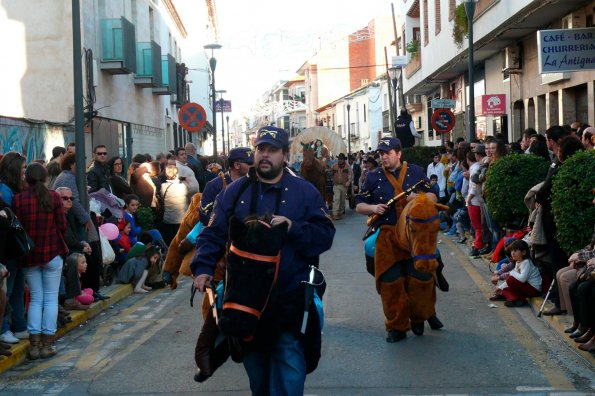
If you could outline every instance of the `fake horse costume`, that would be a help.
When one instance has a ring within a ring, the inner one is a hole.
[[[385,323],[387,331],[407,332],[411,327],[417,335],[423,334],[423,322],[435,316],[436,290],[436,271],[438,264],[436,257],[436,242],[439,229],[439,210],[447,210],[446,206],[434,202],[427,197],[425,193],[420,193],[404,206],[397,205],[398,220],[396,225],[382,225],[377,239],[374,258],[376,289],[381,296],[383,308],[386,319]]]

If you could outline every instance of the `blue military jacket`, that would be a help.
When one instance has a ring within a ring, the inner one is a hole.
[[[209,221],[216,198],[223,189],[223,181],[221,177],[217,176],[216,178],[209,181],[206,185],[203,192],[201,199],[199,213],[200,221],[203,225],[207,225]],[[231,176],[226,173],[225,178],[227,185],[229,185],[232,183]]]
[[[387,178],[382,167],[378,167],[375,171],[368,173],[362,187],[362,191],[355,197],[356,205],[360,203],[373,204],[385,203],[396,195],[390,182]],[[429,186],[429,181],[423,169],[415,164],[408,164],[407,170],[407,174],[404,179],[402,189],[405,190],[415,184],[420,180],[426,180]],[[386,224],[393,225],[397,222],[396,212],[393,207],[373,225],[376,227]],[[396,179],[398,179],[402,168],[398,168],[393,174]],[[426,187],[419,186],[417,191],[422,191],[429,192],[430,190]]]
[[[274,214],[278,201],[280,205],[276,214],[289,218],[292,222],[287,241],[281,252],[280,271],[278,281],[278,289],[281,294],[290,293],[298,288],[301,281],[307,279],[310,265],[318,266],[319,255],[332,247],[335,230],[326,206],[320,194],[312,184],[298,177],[285,173],[278,184],[267,184],[256,181],[242,191],[243,184],[249,181],[244,176],[230,184],[216,199],[209,225],[203,229],[197,240],[197,248],[191,264],[191,271],[196,275],[206,274],[213,275],[217,261],[223,256],[228,238],[228,228],[229,220],[232,215],[243,219],[251,214],[251,202],[254,188],[256,188],[256,215]]]

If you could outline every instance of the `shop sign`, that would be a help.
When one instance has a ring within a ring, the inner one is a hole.
[[[490,94],[488,95],[481,95],[481,105],[479,111],[476,113],[483,116],[488,115],[506,115],[506,94]]]
[[[582,28],[578,29],[565,29],[543,30],[538,31],[538,50],[539,68],[540,74],[561,72],[568,71],[576,71],[595,70],[595,28]]]

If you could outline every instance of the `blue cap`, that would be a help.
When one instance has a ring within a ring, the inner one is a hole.
[[[252,149],[244,147],[239,147],[230,150],[228,158],[228,162],[231,164],[232,162],[239,161],[243,162],[247,164],[252,165],[254,160],[254,152]]]
[[[289,140],[288,133],[284,129],[271,126],[267,126],[259,129],[256,137],[255,146],[258,146],[262,144],[269,144],[275,147],[280,148],[285,147],[289,145]]]
[[[398,138],[394,137],[389,137],[391,138],[384,138],[380,139],[378,144],[377,151],[383,151],[387,152],[391,150],[395,150],[397,151],[401,150],[402,147],[401,142]]]

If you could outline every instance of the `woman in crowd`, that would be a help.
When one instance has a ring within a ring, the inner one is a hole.
[[[139,167],[134,171],[130,177],[130,186],[133,192],[138,198],[139,203],[144,207],[151,208],[157,207],[157,198],[156,194],[157,188],[150,175],[151,173],[151,164],[146,162],[139,165]]]
[[[9,309],[5,311],[0,332],[0,342],[11,344],[18,343],[20,339],[28,338],[27,325],[25,318],[24,289],[24,273],[22,269],[17,266],[17,261],[13,259],[4,262],[10,275],[7,280],[7,296]],[[22,191],[26,165],[26,158],[17,152],[9,152],[4,155],[0,161],[0,193],[2,201],[8,206],[12,205],[14,196]],[[14,332],[11,329],[11,321]]]
[[[123,160],[120,156],[116,156],[111,158],[108,162],[108,167],[109,181],[113,194],[122,199],[126,195],[132,193],[132,190],[127,180],[124,176],[123,169]]]
[[[68,252],[64,241],[67,225],[60,196],[56,192],[48,190],[45,184],[47,176],[47,171],[42,165],[33,163],[26,169],[25,177],[28,187],[14,197],[13,207],[17,216],[34,243],[33,251],[24,258],[19,261],[19,265],[24,271],[30,293],[30,301],[28,313],[28,326],[30,346],[29,351],[29,357],[33,360],[40,358],[47,358],[56,354],[55,345],[55,334],[57,325],[58,307],[58,293],[62,269],[63,256]]]

